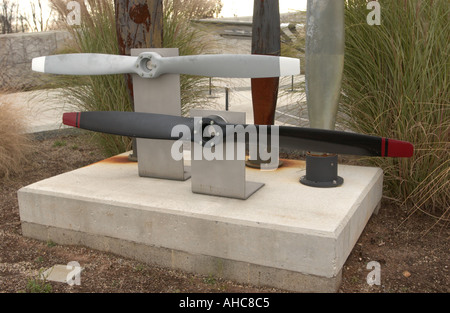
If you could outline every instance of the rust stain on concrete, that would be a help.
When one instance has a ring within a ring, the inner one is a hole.
[[[128,155],[117,155],[91,164],[86,166],[85,167],[102,164],[137,164],[137,162],[129,160]]]
[[[281,159],[282,163],[283,162],[282,166],[277,170],[282,170],[288,168],[299,168],[303,169],[306,168],[306,162],[303,160],[284,159]]]
[[[113,163],[118,164],[131,163],[135,163],[137,162],[130,161],[127,155],[117,155],[119,156],[114,156],[99,162],[100,163]]]

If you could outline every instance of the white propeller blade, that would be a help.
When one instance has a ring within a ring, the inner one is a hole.
[[[218,55],[199,55],[161,58],[157,58],[154,62],[156,66],[156,73],[172,73],[196,75],[202,76],[219,77],[251,78],[274,77],[293,75],[299,74],[300,70],[299,59],[261,55],[246,55],[220,54]]]
[[[79,53],[81,54],[65,54],[39,57],[32,60],[32,71],[55,74],[80,75],[93,75],[116,74],[122,74],[134,72],[133,70],[137,57],[117,55],[101,54]]]
[[[262,55],[242,55],[230,54],[200,55],[169,57],[163,57],[153,52],[145,52],[137,56],[129,56],[102,54],[66,54],[40,57],[32,59],[32,71],[56,74],[79,75],[96,75],[115,74],[134,73],[147,78],[155,78],[165,74],[184,74],[214,77],[241,78],[253,78],[274,77],[296,75],[300,73],[300,64],[299,59],[283,57]]]

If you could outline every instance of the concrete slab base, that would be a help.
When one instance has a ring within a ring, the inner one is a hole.
[[[83,245],[91,248],[115,253],[151,264],[234,280],[243,283],[268,286],[299,292],[335,292],[341,283],[342,267],[371,215],[378,208],[382,193],[382,171],[378,168],[339,165],[339,174],[345,181],[341,187],[320,189],[302,185],[298,181],[305,171],[303,161],[283,160],[284,166],[275,171],[262,171],[250,168],[246,169],[247,179],[266,184],[246,201],[192,193],[190,181],[174,181],[139,177],[137,163],[128,161],[129,152],[80,169],[50,178],[22,188],[18,193],[23,236],[65,244]]]

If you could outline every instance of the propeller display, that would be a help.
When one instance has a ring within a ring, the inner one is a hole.
[[[202,76],[230,78],[258,78],[296,75],[300,74],[300,59],[284,57],[261,55],[227,54],[194,55],[170,57],[164,57],[154,52],[144,52],[137,56],[131,56],[89,53],[65,54],[37,57],[32,60],[32,71],[55,74],[80,75],[130,74],[134,73],[145,78],[156,78],[164,74],[184,74]]]
[[[280,147],[328,153],[380,157],[412,157],[414,149],[413,145],[408,142],[380,137],[341,131],[288,126],[248,125],[240,125],[227,123],[220,119],[213,117],[201,118],[201,134],[207,126],[214,125],[220,128],[222,140],[238,131],[244,131],[247,126],[254,126],[258,133],[264,128],[270,135],[273,128],[277,128]],[[182,117],[169,115],[137,112],[95,111],[93,112],[75,112],[63,114],[63,124],[88,130],[137,138],[172,140],[184,139],[178,134],[173,135],[173,130],[176,126],[183,125],[189,129],[191,133],[190,139],[194,141],[194,133],[196,129],[195,118]],[[203,143],[210,141],[211,137],[202,137]]]
[[[131,56],[83,53],[46,56],[34,58],[32,62],[33,71],[56,74],[79,75],[98,75],[134,73],[146,78],[155,78],[165,74],[184,74],[215,77],[258,78],[296,75],[300,73],[300,59],[265,55],[247,55],[225,54],[164,57],[154,52],[144,52],[137,56]],[[325,129],[303,128],[288,126],[242,125],[229,124],[220,119],[211,117],[201,119],[201,130],[212,124],[220,128],[221,137],[225,138],[237,129],[245,129],[250,126],[254,127],[259,134],[263,130],[270,134],[275,126],[278,134],[280,147],[327,153],[385,157],[412,157],[414,149],[412,143],[387,138]],[[63,124],[93,131],[138,138],[176,140],[182,138],[171,135],[175,126],[182,125],[193,134],[196,129],[195,118],[159,114],[135,112],[86,112],[64,113]],[[201,138],[204,144],[212,138]],[[190,136],[191,140],[197,136]]]

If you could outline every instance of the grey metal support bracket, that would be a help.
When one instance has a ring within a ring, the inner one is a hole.
[[[181,117],[180,75],[176,74],[166,74],[156,78],[141,77],[137,74],[133,74],[133,83],[134,103],[135,111],[140,112],[175,115]],[[174,141],[166,140],[142,139],[136,138],[138,166],[139,176],[144,177],[158,178],[183,181],[190,178],[190,168],[184,165],[184,160],[175,160],[169,156],[171,155],[171,149]],[[164,57],[177,56],[179,53],[177,48],[157,48],[153,49],[131,49],[131,56],[137,56],[143,52],[155,52]]]
[[[240,199],[247,199],[265,184],[262,183],[246,181],[245,151],[245,147],[238,149],[238,143],[233,143],[234,158],[228,159],[226,153],[228,147],[226,142],[221,143],[223,151],[223,157],[220,159],[206,160],[201,152],[205,149],[211,149],[197,142],[193,142],[191,146],[191,171],[192,175],[191,180],[192,188],[192,192],[202,194]],[[229,123],[240,124],[245,124],[245,112],[240,112],[205,110],[199,110],[195,109],[190,111],[191,117],[198,117],[219,116]],[[212,148],[218,148],[217,146]]]

